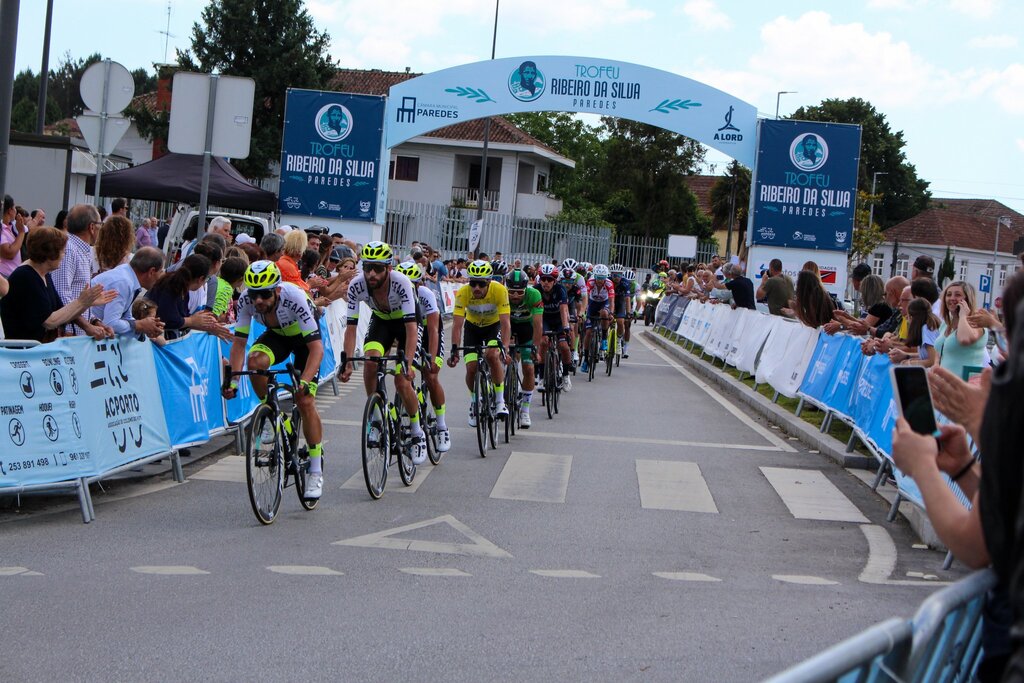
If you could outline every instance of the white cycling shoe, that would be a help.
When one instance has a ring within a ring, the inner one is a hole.
[[[525,405],[521,407],[520,418],[520,428],[525,429],[529,429],[532,423],[529,411],[529,405]]]
[[[562,391],[566,393],[571,392],[572,388],[571,375],[564,375],[563,380]]]
[[[304,492],[304,498],[309,499],[318,499],[322,496],[323,482],[323,477],[322,473],[307,473]]]
[[[438,430],[437,439],[437,451],[441,453],[449,451],[451,447],[451,439],[449,429]]]
[[[425,435],[420,435],[412,445],[412,451],[411,458],[414,465],[422,465],[427,459],[427,447]]]
[[[471,403],[469,410],[468,423],[470,427],[477,427],[477,420],[475,412],[475,405]]]

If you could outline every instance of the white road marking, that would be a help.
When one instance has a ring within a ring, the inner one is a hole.
[[[400,568],[399,571],[408,574],[420,576],[445,577],[466,577],[472,575],[456,568],[424,568],[408,567],[406,568]]]
[[[277,566],[268,566],[267,569],[274,573],[290,575],[321,576],[340,576],[344,573],[333,570],[327,567],[319,566],[289,565],[281,565]]]
[[[21,576],[42,576],[45,575],[41,573],[36,571],[29,570],[21,574]]]
[[[555,578],[601,578],[600,576],[583,570],[544,570],[536,569],[529,572],[542,577]]]
[[[888,532],[881,526],[869,524],[859,526],[868,543],[868,560],[859,577],[859,581],[870,584],[891,585],[922,586],[950,585],[950,582],[943,582],[931,580],[894,580],[889,578],[895,569],[897,560],[897,549]]]
[[[802,575],[783,575],[773,575],[772,578],[778,581],[786,583],[802,585],[814,585],[825,586],[838,585],[838,582],[823,578],[814,576]]]
[[[138,566],[129,568],[133,571],[138,573],[156,575],[205,575],[210,573],[193,566]]]
[[[340,426],[362,426],[362,421],[344,420],[325,418],[321,417],[321,422],[325,424]]]
[[[721,579],[703,573],[691,572],[654,572],[653,575],[660,578],[677,581],[698,582],[721,582]]]
[[[337,541],[332,545],[420,551],[497,558],[509,558],[513,556],[486,539],[451,515],[442,516],[403,526],[348,539]],[[447,524],[469,539],[473,543],[458,543],[392,538],[396,535],[424,528],[436,524]]]
[[[490,498],[524,501],[564,503],[571,470],[572,456],[535,453],[528,453],[513,451],[509,457],[490,494]]]
[[[641,504],[641,508],[650,509],[671,510],[717,514],[719,512],[697,463],[638,459],[636,463],[636,471]]]
[[[190,479],[239,483],[246,483],[246,458],[241,456],[229,455],[202,469],[190,475]]]
[[[437,468],[427,467],[425,466],[417,466],[416,475],[411,485],[406,487],[401,481],[400,477],[396,469],[388,474],[388,480],[392,485],[387,488],[387,492],[404,493],[415,493],[432,471]],[[360,490],[365,488],[365,480],[363,471],[360,469],[352,476],[342,484],[341,489],[351,490],[354,489]]]
[[[868,524],[870,522],[843,493],[819,470],[787,468],[761,467],[759,468],[795,518]]]
[[[717,442],[703,442],[636,437],[623,437],[619,436],[545,432],[532,429],[524,433],[528,436],[548,438],[588,441],[597,441],[636,444],[644,444],[703,448],[714,449],[768,451],[776,452],[782,449],[776,446],[764,445],[732,444]]]
[[[722,406],[741,422],[759,434],[779,449],[786,452],[797,452],[794,448],[767,429],[755,421],[729,400],[671,358],[645,338],[646,333],[637,336],[640,340],[652,351]]]
[[[25,575],[29,571],[27,567],[13,566],[9,566],[5,567],[0,567],[0,577],[5,576]]]

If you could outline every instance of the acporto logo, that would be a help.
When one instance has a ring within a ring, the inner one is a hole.
[[[764,240],[774,240],[776,235],[773,229],[769,227],[763,227],[758,230],[759,237]]]
[[[534,61],[526,60],[510,74],[508,84],[509,90],[513,97],[522,102],[533,102],[542,96],[545,90],[546,80]]]
[[[718,129],[714,136],[714,140],[721,141],[737,142],[743,140],[743,136],[740,131],[740,129],[732,124],[732,119],[734,111],[734,107],[730,105],[729,109],[724,116],[724,125]]]
[[[302,204],[301,200],[297,197],[293,196],[288,196],[290,197],[285,198],[285,203],[288,208],[293,210],[301,208]]]
[[[823,167],[828,158],[828,146],[825,139],[813,133],[809,133],[796,136],[792,142],[790,148],[790,161],[799,169],[806,172],[815,171]]]
[[[326,105],[320,108],[316,115],[314,122],[315,129],[320,137],[329,142],[338,142],[346,138],[351,132],[353,125],[353,121],[351,113],[345,106],[336,103]]]

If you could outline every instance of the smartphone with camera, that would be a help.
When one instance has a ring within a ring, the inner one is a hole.
[[[890,372],[897,404],[900,414],[910,425],[915,432],[927,435],[938,435],[938,429],[928,383],[926,369],[920,366],[901,366],[891,366]]]

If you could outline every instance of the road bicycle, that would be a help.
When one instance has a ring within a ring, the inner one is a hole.
[[[601,341],[600,326],[600,317],[594,318],[590,336],[590,340],[584,351],[588,373],[588,381],[592,381],[595,375],[597,364],[601,356],[600,345]]]
[[[266,401],[257,406],[250,419],[245,435],[246,476],[249,498],[253,512],[261,524],[268,525],[275,522],[285,488],[294,485],[302,508],[313,511],[320,499],[304,498],[306,478],[309,466],[308,448],[302,429],[302,418],[297,406],[293,405],[290,415],[280,406],[279,391],[282,387],[277,376],[286,375],[290,378],[289,392],[299,385],[299,375],[290,362],[284,370],[249,371],[227,372],[226,383],[235,377],[263,376],[268,380]]]
[[[536,348],[531,344],[521,344],[512,346],[509,350],[511,361],[506,367],[504,389],[505,402],[509,412],[508,417],[505,421],[505,444],[510,443],[510,437],[515,435],[515,431],[518,427],[522,412],[521,402],[522,398],[522,377],[520,363],[517,359],[517,355],[523,351]]]
[[[547,348],[544,358],[544,364],[545,372],[543,380],[544,394],[543,400],[549,419],[553,419],[554,415],[558,413],[558,407],[561,390],[561,380],[563,368],[558,347],[558,334],[552,331],[543,333],[547,340]]]
[[[614,319],[609,326],[606,339],[607,345],[605,355],[606,373],[609,377],[612,373],[613,366],[618,367],[620,360],[620,350],[616,322]]]
[[[410,418],[403,402],[399,396],[393,402],[389,397],[385,380],[388,373],[388,365],[393,363],[401,367],[405,362],[404,350],[392,355],[346,359],[342,353],[340,368],[344,370],[346,362],[368,361],[377,363],[376,388],[367,398],[361,424],[361,447],[364,478],[368,492],[373,499],[379,499],[383,494],[391,465],[397,464],[400,477],[405,486],[412,485],[416,472],[416,466],[411,459],[415,439],[412,435]]]
[[[420,423],[426,436],[427,450],[428,457],[433,465],[439,465],[444,454],[437,449],[438,435],[437,419],[434,407],[431,401],[425,379],[425,372],[421,372],[419,382],[416,386],[416,394],[419,405]],[[423,363],[428,362],[423,355]]]
[[[484,356],[485,346],[461,346],[452,348],[452,353],[460,352],[464,354],[473,353],[477,355],[478,361],[473,383],[475,396],[474,411],[476,419],[476,432],[479,451],[481,457],[486,457],[489,444],[489,449],[496,449],[496,422],[498,418],[496,404],[496,397],[491,377],[489,364]]]

